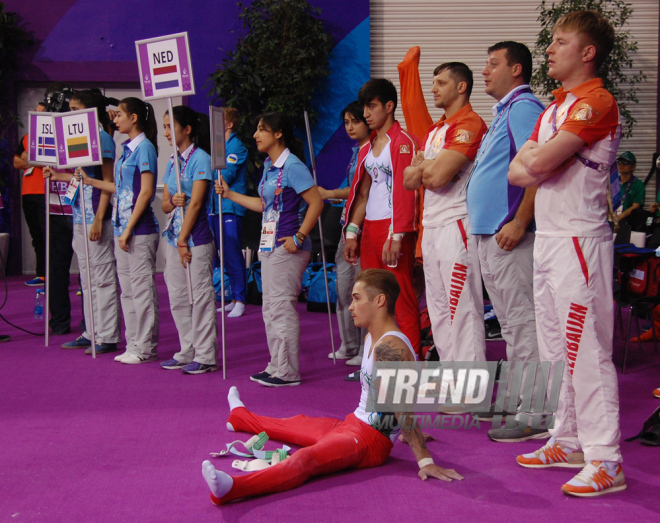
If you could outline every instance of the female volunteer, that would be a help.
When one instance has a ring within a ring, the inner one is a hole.
[[[96,348],[96,355],[117,351],[117,344],[120,340],[120,326],[119,294],[114,252],[110,201],[111,195],[110,191],[97,189],[90,186],[83,186],[86,210],[85,219],[88,226],[90,275],[92,290],[87,287],[87,266],[85,254],[85,241],[80,190],[73,203],[73,248],[77,256],[84,297],[90,296],[93,304]],[[83,168],[88,177],[112,183],[115,154],[115,143],[106,130],[110,128],[110,122],[106,109],[106,100],[99,90],[78,91],[70,97],[69,107],[72,111],[97,107],[100,126],[100,138],[103,162],[101,166]],[[61,346],[66,349],[75,349],[89,347],[85,353],[92,355],[91,344],[91,333],[87,330],[80,337]],[[67,173],[59,173],[48,167],[48,173],[53,180],[70,182],[72,175]],[[90,319],[89,301],[85,298],[83,302],[85,322],[87,328],[91,325]]]
[[[155,195],[157,172],[157,127],[152,105],[134,97],[122,99],[115,114],[114,122],[119,132],[127,135],[130,139],[123,143],[123,152],[116,164],[115,173],[116,202],[113,215],[117,271],[121,288],[121,301],[126,329],[126,351],[114,359],[124,364],[139,364],[156,360],[159,329],[159,310],[155,281],[156,253],[158,245],[158,223],[151,207]],[[108,182],[92,179],[83,174],[84,183],[100,189],[110,190],[113,186]]]
[[[181,192],[177,192],[176,175],[173,160],[169,161],[163,180],[164,186],[162,211],[171,215],[164,233],[167,243],[165,276],[172,314],[178,331],[181,349],[169,360],[161,363],[161,367],[169,370],[180,369],[187,374],[199,374],[217,370],[217,317],[215,305],[215,294],[212,278],[212,268],[215,248],[207,212],[210,183],[213,177],[213,170],[211,165],[209,127],[208,117],[184,106],[175,106],[173,110],[173,133],[170,115],[166,113],[164,117],[164,135],[172,145],[173,135],[179,154]],[[186,274],[188,265],[190,269],[193,305],[192,310],[189,302]],[[181,220],[181,208],[185,216]]]
[[[231,191],[224,180],[216,181],[216,192],[236,203],[256,212],[262,211],[262,232],[260,247],[262,268],[263,314],[271,360],[265,370],[250,377],[254,381],[269,387],[300,385],[299,350],[300,329],[299,318],[295,307],[302,284],[302,275],[310,258],[311,243],[307,236],[314,226],[323,208],[323,203],[309,170],[290,150],[296,145],[291,120],[281,113],[268,113],[259,117],[254,137],[259,151],[268,154],[259,188],[260,197],[249,197]]]
[[[353,265],[346,261],[343,254],[344,248],[344,242],[340,240],[337,250],[335,261],[337,268],[337,315],[342,343],[335,355],[336,359],[347,359],[347,365],[360,366],[362,358],[363,343],[364,337],[356,326],[348,309],[352,301],[352,292],[356,277],[360,270],[359,264]],[[357,146],[353,148],[353,154],[347,169],[347,178],[340,188],[333,190],[329,190],[319,187],[319,192],[323,200],[332,199],[347,200],[350,192],[350,188],[355,174],[359,149],[369,141],[370,131],[363,114],[363,107],[355,100],[347,106],[340,114],[340,118],[343,122],[348,136],[357,142]],[[344,201],[344,207],[340,224],[344,225],[346,209]],[[359,372],[351,375],[351,379],[359,379]],[[333,358],[332,352],[328,358]]]

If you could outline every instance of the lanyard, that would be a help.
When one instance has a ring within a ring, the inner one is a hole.
[[[117,190],[121,185],[121,173],[123,165],[128,158],[130,157],[133,152],[128,146],[125,145],[121,160],[118,164],[116,184]],[[128,150],[128,154],[126,154],[126,150]]]
[[[274,193],[274,197],[272,209],[274,212],[278,212],[279,202],[279,198],[282,191],[283,165],[279,171],[277,179],[276,186]],[[262,207],[262,213],[265,214],[266,208],[266,203],[264,195],[264,188],[267,177],[267,173],[261,183],[260,192]]]
[[[193,146],[188,156],[183,163],[183,164],[180,171],[180,178],[183,178],[184,173],[188,162],[197,148],[196,146]],[[173,168],[174,164],[174,159],[172,154],[172,164],[170,167],[169,175],[173,174],[172,173]],[[176,160],[179,161],[179,159]],[[179,157],[180,159],[180,154]]]

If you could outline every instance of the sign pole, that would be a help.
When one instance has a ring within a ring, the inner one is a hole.
[[[51,180],[47,178],[46,183],[45,199],[46,201],[46,214],[45,218],[46,228],[46,245],[45,290],[44,311],[45,333],[45,346],[49,346],[49,320],[50,276],[50,188]]]
[[[170,121],[170,128],[172,139],[172,144],[174,152],[173,160],[173,164],[175,168],[175,173],[178,194],[182,192],[181,186],[179,162],[178,159],[178,150],[176,142],[176,138],[172,99],[171,97],[168,97],[168,106]],[[188,299],[192,314],[193,301],[191,279],[190,263],[187,262],[186,271]],[[184,207],[176,207],[175,211],[180,213],[181,222],[183,225],[184,217]]]
[[[93,298],[92,300],[93,292],[91,282],[91,273],[92,269],[89,256],[88,236],[88,232],[86,220],[86,204],[84,194],[84,185],[81,179],[80,182],[79,189],[80,193],[82,214],[83,216],[82,223],[83,227],[85,254],[85,259],[87,270],[86,281],[87,279],[88,292],[83,294],[83,299],[87,300],[90,313],[90,323],[91,337],[92,357],[96,359],[95,326],[94,319]]]
[[[318,222],[320,237],[322,259],[323,265],[324,279],[326,294],[326,299],[332,349],[333,361],[336,365],[336,355],[332,322],[330,299],[325,252],[321,216],[318,217]],[[317,184],[317,178],[314,151],[312,141],[309,119],[307,111],[305,109],[304,115],[307,137],[313,176],[316,186]]]
[[[222,203],[222,196],[221,193],[218,197],[219,205],[218,210],[219,232],[219,253],[221,273],[221,331],[222,349],[223,371],[223,380],[226,379],[226,352],[225,323],[225,299],[224,270],[223,226]],[[220,172],[218,172],[218,176],[220,179]]]

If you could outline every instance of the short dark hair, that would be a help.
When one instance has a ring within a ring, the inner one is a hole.
[[[588,43],[596,48],[596,53],[594,61],[597,70],[601,67],[611,52],[614,46],[615,36],[615,31],[607,18],[597,11],[589,10],[575,11],[566,14],[559,18],[553,27],[552,32],[553,36],[557,29],[568,32],[574,32],[583,35],[586,39]]]
[[[524,83],[528,84],[531,80],[533,68],[533,62],[532,55],[528,47],[522,43],[511,41],[501,41],[488,48],[488,54],[502,49],[506,50],[507,63],[509,67],[519,63],[522,68],[522,76]]]
[[[397,92],[395,87],[391,81],[387,79],[373,79],[366,82],[361,88],[358,95],[358,101],[361,106],[369,105],[374,99],[378,99],[382,105],[386,105],[390,101],[394,102],[394,110],[396,109],[398,100]]]
[[[470,97],[473,86],[473,74],[469,67],[465,64],[460,62],[446,62],[435,68],[433,75],[436,76],[443,71],[448,70],[452,78],[457,82],[465,81],[467,85],[466,92],[468,98]]]
[[[341,111],[340,116],[340,121],[344,122],[345,114],[350,113],[355,119],[367,125],[364,115],[363,107],[358,101],[354,101],[349,104]]]
[[[236,132],[240,124],[240,115],[238,110],[232,107],[225,107],[225,121],[233,123],[233,128]]]
[[[400,287],[393,272],[381,269],[365,269],[359,273],[356,279],[356,283],[363,282],[368,295],[371,300],[380,294],[384,295],[386,299],[388,314],[393,316],[395,313],[396,302],[400,293]]]

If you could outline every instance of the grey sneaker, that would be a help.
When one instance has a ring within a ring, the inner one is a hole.
[[[361,366],[362,360],[362,355],[358,355],[346,361],[346,365],[349,366]]]
[[[489,438],[493,441],[500,442],[521,442],[534,439],[546,439],[550,437],[549,432],[545,429],[537,429],[529,427],[521,422],[517,421],[514,428],[498,428],[489,430],[488,433]]]

